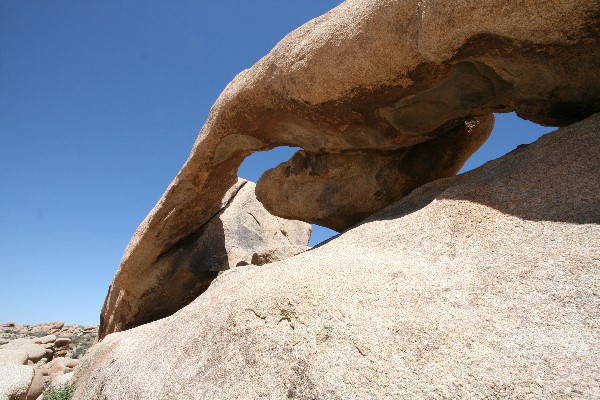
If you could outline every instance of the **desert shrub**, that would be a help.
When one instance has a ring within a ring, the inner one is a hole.
[[[72,358],[81,358],[93,344],[95,336],[84,335],[79,337],[72,337],[71,348],[73,348]]]
[[[43,400],[70,400],[74,393],[75,389],[73,384],[66,383],[57,387],[50,387],[43,392]]]
[[[45,336],[49,334],[48,332],[39,331],[37,332],[32,332],[28,333],[28,336],[38,338]]]

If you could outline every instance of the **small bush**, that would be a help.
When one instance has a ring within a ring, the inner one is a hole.
[[[75,389],[73,384],[67,384],[69,383],[58,386],[60,387],[50,387],[43,392],[43,400],[70,400],[74,393]]]
[[[93,344],[95,337],[90,335],[86,335],[82,336],[76,336],[72,337],[71,348],[73,349],[72,358],[81,358]]]

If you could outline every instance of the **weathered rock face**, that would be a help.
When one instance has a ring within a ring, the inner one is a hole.
[[[11,364],[0,364],[0,400],[26,400],[28,390],[34,377],[34,370],[31,366]]]
[[[115,276],[103,307],[99,335],[100,339],[111,332],[127,329],[168,316],[188,304],[207,288],[220,272],[237,266],[250,264],[253,256],[268,252],[277,252],[280,259],[291,256],[307,249],[311,228],[309,224],[299,221],[292,221],[270,215],[256,199],[254,193],[255,183],[240,179],[222,200],[222,210],[196,231],[178,242],[154,261],[150,270],[129,268],[130,264],[123,264]]]
[[[236,170],[244,158],[253,152],[283,145],[302,146],[303,152],[265,176],[258,184],[258,193],[269,211],[282,216],[316,222],[343,231],[366,215],[393,202],[420,185],[455,172],[470,153],[486,139],[490,113],[515,110],[522,116],[542,124],[563,126],[581,120],[600,109],[599,50],[599,2],[586,0],[541,0],[497,2],[461,2],[402,0],[348,0],[332,11],[308,23],[288,35],[271,52],[250,69],[242,72],[228,85],[215,104],[185,165],[153,210],[141,224],[125,251],[120,268],[123,282],[130,280],[124,274],[146,277],[140,287],[151,287],[160,273],[154,263],[205,224],[222,208],[221,199],[236,182]],[[128,326],[126,321],[107,321],[115,308],[126,308],[133,297],[137,303],[143,294],[134,288],[131,293],[113,286],[106,303],[102,333],[113,331],[117,325]],[[350,178],[338,167],[349,161],[360,163],[367,168],[349,167],[354,191],[365,196],[350,195],[342,183]],[[303,195],[308,188],[312,196]]]
[[[318,248],[266,267],[246,266],[221,274],[205,293],[175,315],[135,329],[110,335],[92,349],[76,373],[76,400],[152,398],[225,399],[281,398],[320,399],[509,398],[600,398],[600,322],[598,318],[600,270],[600,113],[585,121],[544,136],[536,142],[460,176],[438,180],[413,191],[410,195]]]

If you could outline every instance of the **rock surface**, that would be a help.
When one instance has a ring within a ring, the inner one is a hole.
[[[347,229],[366,215],[402,197],[415,187],[456,171],[463,160],[485,140],[485,129],[465,130],[465,126],[488,126],[490,113],[515,110],[521,116],[542,124],[563,126],[578,121],[600,110],[599,49],[600,25],[597,20],[600,2],[585,0],[538,0],[498,2],[463,2],[459,5],[439,0],[427,1],[348,0],[328,13],[305,24],[284,38],[271,52],[251,68],[240,73],[219,96],[183,168],[131,239],[121,262],[120,271],[134,271],[156,281],[154,262],[207,223],[222,207],[223,196],[237,182],[236,170],[244,158],[254,152],[284,145],[298,146],[304,149],[292,162],[282,165],[259,181],[258,190],[268,210],[286,217],[317,221],[338,230]],[[365,168],[363,173],[352,168],[355,193],[366,195],[346,197],[338,182],[339,165],[353,156],[381,170],[390,182],[382,185],[377,169]],[[126,321],[110,321],[119,301],[130,294],[113,287],[103,312],[102,335],[115,330],[117,325],[129,326]],[[290,176],[283,187],[287,200],[277,195],[283,175]],[[302,190],[309,186],[315,195],[306,198]]]
[[[598,317],[600,277],[600,113],[586,120],[559,130],[468,173],[431,182],[320,247],[268,266],[244,266],[224,273],[194,302],[170,317],[131,330],[109,335],[86,355],[76,373],[76,400],[161,398],[214,399],[294,398],[299,399],[529,398],[600,398],[600,321]]]
[[[18,349],[2,348],[0,351],[0,364],[10,364],[23,365],[27,364],[28,356],[28,352],[22,349]]]
[[[29,388],[34,377],[34,368],[30,366],[10,364],[0,364],[0,400],[26,400],[27,391]]]
[[[256,199],[254,192],[255,184],[241,178],[222,200],[222,210],[192,234],[179,241],[155,260],[149,269],[132,268],[127,264],[123,264],[114,277],[101,314],[100,338],[111,332],[124,330],[171,315],[189,303],[205,290],[220,272],[237,266],[250,264],[254,254],[277,253],[279,260],[291,256],[299,252],[298,246],[305,250],[310,237],[311,226],[304,222],[288,220],[271,215]]]
[[[26,400],[36,400],[43,392],[46,386],[46,381],[42,372],[39,368],[36,368],[34,372],[34,376],[30,385],[27,391]]]

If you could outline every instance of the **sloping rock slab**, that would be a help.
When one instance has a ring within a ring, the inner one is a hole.
[[[600,389],[600,191],[600,115],[549,134],[469,173],[428,184],[369,220],[320,247],[266,267],[246,266],[223,273],[201,297],[169,318],[109,336],[88,353],[76,375],[76,399],[296,399],[537,398],[600,398]]]

